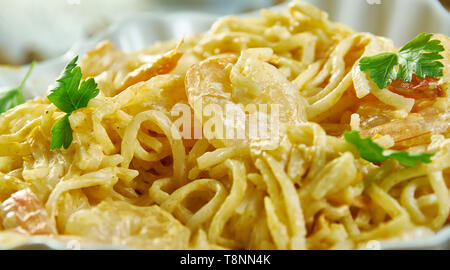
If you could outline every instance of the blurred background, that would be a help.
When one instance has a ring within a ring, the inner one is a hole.
[[[39,61],[53,58],[63,54],[74,45],[98,34],[112,25],[139,13],[146,12],[168,13],[181,12],[203,12],[213,16],[251,12],[260,9],[282,4],[288,0],[117,0],[0,0],[0,64],[17,65],[25,64],[35,60]],[[401,12],[418,18],[416,25],[412,25],[408,22],[398,19],[396,32],[391,32],[392,22],[385,18],[386,14],[392,13],[392,4],[385,4],[394,0],[307,0],[330,13],[331,19],[343,22],[360,31],[370,31],[380,35],[386,35],[399,42],[410,38],[411,32],[399,33],[399,30],[409,27],[415,27],[416,31],[439,31],[450,36],[448,20],[442,22],[430,19],[436,10],[430,11],[430,5],[423,5],[418,14],[408,14],[409,8],[403,4],[395,8]],[[450,0],[414,0],[410,2],[424,3],[426,1],[436,2],[444,12],[448,12],[450,5]],[[360,24],[363,19],[366,24]]]

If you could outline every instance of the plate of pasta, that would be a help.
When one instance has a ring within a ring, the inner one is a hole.
[[[450,74],[450,39],[446,33],[418,33],[405,43],[395,46],[392,40],[365,32],[358,32],[347,26],[329,19],[327,13],[306,2],[294,1],[273,9],[265,9],[256,14],[218,18],[208,15],[177,16],[177,24],[168,24],[175,18],[168,15],[151,15],[131,22],[77,46],[60,58],[31,65],[25,70],[0,70],[4,78],[25,77],[19,86],[0,94],[0,248],[175,249],[372,249],[449,248],[450,126],[449,90]],[[142,36],[159,31],[160,41],[147,45]],[[133,37],[137,26],[145,32]]]

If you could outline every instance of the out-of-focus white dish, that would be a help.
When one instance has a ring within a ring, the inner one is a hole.
[[[185,12],[168,13],[146,13],[140,14],[116,24],[103,33],[91,39],[77,43],[65,54],[57,58],[37,64],[24,88],[25,97],[30,98],[46,95],[65,65],[76,55],[81,56],[94,47],[99,41],[108,39],[115,43],[116,47],[128,52],[140,49],[157,41],[178,38],[195,33],[207,31],[218,16],[203,13]],[[370,32],[388,37],[394,40],[398,47],[421,32],[443,33],[450,36],[450,14],[441,6],[437,0],[311,0],[303,0],[314,4],[327,11],[332,19],[346,24],[358,31]],[[407,242],[401,241],[372,242],[366,249],[450,249],[450,225],[434,235]],[[74,247],[45,236],[38,237],[11,239],[4,243],[0,240],[0,249],[64,249]],[[0,91],[10,89],[19,84],[29,66],[16,67],[0,66]],[[121,247],[89,244],[80,248],[93,249],[97,248],[106,249],[121,249],[126,247]],[[286,8],[286,4],[270,8],[278,11]],[[239,16],[253,16],[258,15],[253,12]]]
[[[209,14],[189,12],[179,12],[170,14],[160,13],[145,13],[134,16],[113,26],[106,31],[91,39],[77,43],[65,54],[57,58],[42,62],[36,65],[31,75],[24,88],[24,94],[26,98],[30,98],[46,95],[49,86],[55,83],[55,79],[59,76],[65,65],[76,55],[82,56],[88,51],[94,48],[99,41],[106,40],[111,40],[119,48],[127,52],[129,52],[140,49],[153,43],[160,40],[169,40],[174,38],[178,38],[195,33],[207,31],[217,17]],[[18,85],[28,69],[28,65],[19,67],[3,66],[0,65],[0,91],[9,89]]]

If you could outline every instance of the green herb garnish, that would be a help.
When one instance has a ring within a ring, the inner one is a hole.
[[[397,53],[382,53],[374,56],[361,58],[359,64],[361,72],[370,70],[370,76],[381,90],[396,79],[406,82],[411,82],[413,74],[421,78],[425,78],[425,76],[434,77],[439,77],[443,76],[443,64],[439,60],[444,58],[440,54],[444,49],[439,40],[430,40],[433,34],[422,33],[402,47]],[[398,64],[398,70],[395,68]]]
[[[55,123],[51,130],[52,138],[50,149],[53,150],[58,149],[62,146],[66,149],[69,147],[73,139],[71,126],[70,125],[69,117],[74,111],[87,106],[90,100],[96,97],[99,93],[95,80],[91,78],[85,81],[81,81],[82,75],[81,68],[76,63],[78,59],[77,55],[66,67],[64,72],[61,77],[57,80],[58,84],[55,89],[51,90],[51,94],[46,97],[58,108],[67,114]]]
[[[24,103],[25,101],[23,94],[23,89],[24,85],[28,79],[35,64],[34,60],[30,65],[28,70],[24,78],[18,87],[8,91],[0,93],[0,114],[12,108]]]
[[[371,138],[361,138],[358,131],[350,131],[352,132],[345,131],[344,133],[344,137],[346,141],[352,144],[357,148],[360,153],[361,158],[371,162],[379,163],[384,161],[388,159],[395,159],[401,164],[408,167],[413,167],[418,165],[418,162],[427,163],[431,162],[431,157],[435,154],[427,153],[412,153],[404,151],[387,150],[383,148],[374,142],[373,142]]]

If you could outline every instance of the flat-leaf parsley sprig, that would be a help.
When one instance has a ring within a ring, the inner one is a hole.
[[[421,33],[416,37],[405,45],[396,53],[383,53],[373,56],[360,58],[359,66],[361,71],[370,71],[369,75],[374,81],[380,89],[383,89],[394,80],[397,79],[407,82],[411,82],[413,74],[421,78],[425,78],[425,76],[434,77],[443,77],[443,64],[439,60],[444,58],[439,53],[445,50],[439,40],[431,40],[433,34]],[[398,69],[395,68],[398,64]]]
[[[72,130],[70,124],[69,117],[74,111],[87,106],[90,100],[96,97],[99,93],[96,81],[92,78],[85,81],[81,81],[82,75],[81,68],[76,63],[78,59],[77,55],[66,67],[64,72],[61,77],[57,80],[58,84],[55,89],[51,90],[51,94],[46,97],[58,108],[67,114],[55,123],[51,130],[52,138],[50,149],[53,150],[61,148],[68,149],[73,139]]]
[[[369,138],[361,138],[357,131],[350,131],[352,132],[344,131],[344,139],[348,142],[352,144],[357,148],[360,153],[361,158],[371,162],[379,163],[384,161],[388,159],[395,159],[401,164],[408,167],[413,167],[418,165],[418,162],[427,163],[431,163],[431,157],[435,154],[429,153],[412,153],[404,151],[387,150],[383,148],[374,142]]]
[[[33,61],[30,65],[28,70],[24,78],[18,87],[8,91],[0,93],[0,114],[12,108],[24,103],[25,99],[23,95],[23,88],[31,73],[33,69],[36,62]]]

